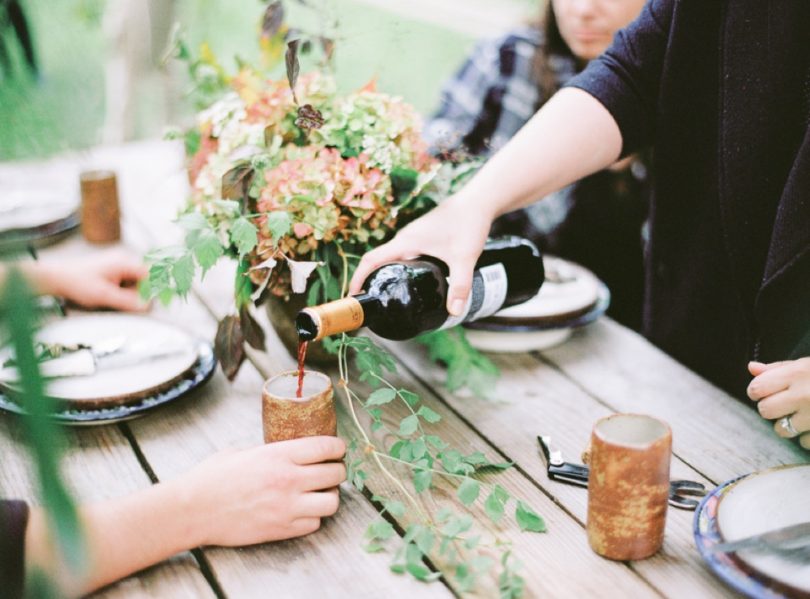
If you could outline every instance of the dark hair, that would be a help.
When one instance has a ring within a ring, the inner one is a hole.
[[[539,93],[538,110],[559,88],[559,84],[550,65],[550,57],[554,55],[573,58],[579,64],[577,58],[563,39],[558,27],[551,0],[546,0],[546,6],[543,16],[533,24],[542,34],[542,42],[538,47],[534,55],[532,69],[534,78],[538,86]]]

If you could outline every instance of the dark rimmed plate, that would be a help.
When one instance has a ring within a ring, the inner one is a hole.
[[[78,210],[65,218],[35,227],[0,231],[0,253],[8,253],[23,250],[29,246],[38,247],[43,247],[57,242],[76,231],[80,224]]]
[[[199,355],[193,366],[171,387],[130,404],[94,409],[64,409],[50,414],[51,418],[61,424],[73,426],[91,426],[109,424],[129,420],[143,415],[161,406],[181,398],[209,380],[214,372],[217,363],[211,344],[200,340],[198,346]],[[26,415],[26,410],[7,395],[0,392],[0,409],[19,415]]]
[[[752,599],[778,599],[788,597],[806,597],[810,595],[783,582],[770,577],[748,566],[741,557],[733,553],[716,553],[711,550],[714,545],[725,541],[720,527],[719,520],[724,498],[732,495],[736,489],[742,490],[742,484],[754,477],[763,476],[788,469],[800,467],[807,468],[807,464],[791,466],[783,466],[739,477],[723,483],[704,497],[696,511],[693,523],[693,531],[696,545],[701,556],[713,573],[735,590]]]

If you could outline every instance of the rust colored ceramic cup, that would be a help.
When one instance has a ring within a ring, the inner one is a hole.
[[[112,171],[87,171],[80,174],[81,202],[81,231],[86,240],[92,243],[110,243],[120,240],[120,212],[116,176]]]
[[[590,546],[598,555],[615,560],[634,560],[647,558],[659,550],[663,542],[670,482],[669,474],[670,470],[672,435],[668,425],[652,417],[634,414],[617,414],[599,420],[594,426],[591,438],[587,529]]]
[[[330,378],[324,374],[313,371],[305,371],[302,398],[296,398],[296,393],[298,378],[298,369],[279,373],[265,382],[262,395],[262,414],[264,438],[266,443],[288,440],[311,436],[335,436],[337,432],[336,414],[333,399],[333,389]]]

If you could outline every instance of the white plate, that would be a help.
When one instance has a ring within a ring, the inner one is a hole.
[[[600,282],[595,275],[583,267],[568,261],[552,256],[544,256],[544,265],[546,273],[546,279],[537,295],[528,301],[497,312],[494,317],[516,319],[547,318],[581,311],[593,305],[597,300]]]
[[[0,194],[0,232],[21,229],[28,229],[38,227],[66,219],[78,209],[79,200],[74,194],[66,194],[60,190],[55,190],[44,188],[16,189]]]
[[[717,509],[717,524],[723,541],[733,541],[779,528],[810,521],[810,464],[802,466],[785,467],[752,474],[736,483],[722,496]],[[781,555],[750,551],[739,551],[735,556],[758,574],[803,592],[810,593],[810,560],[797,561]]]
[[[48,380],[46,391],[50,397],[73,402],[108,402],[112,404],[149,393],[177,379],[193,366],[199,355],[196,340],[181,328],[145,316],[113,313],[96,313],[65,318],[49,323],[39,331],[36,337],[38,341],[66,344],[80,343],[92,346],[112,337],[124,336],[127,340],[121,352],[129,348],[148,349],[164,347],[188,346],[184,351],[140,364],[117,368],[99,368],[94,375],[59,378]],[[0,361],[5,361],[9,353],[7,348],[0,355]]]

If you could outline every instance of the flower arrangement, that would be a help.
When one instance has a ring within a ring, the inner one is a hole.
[[[185,231],[184,245],[152,251],[150,273],[142,292],[164,299],[187,294],[197,271],[205,272],[224,255],[237,261],[235,285],[236,313],[223,319],[217,333],[216,350],[226,376],[233,378],[245,357],[244,343],[262,349],[264,336],[247,307],[271,298],[282,302],[305,296],[309,305],[339,298],[346,294],[348,280],[363,253],[391,238],[398,228],[433,207],[475,170],[477,164],[445,165],[429,155],[420,135],[421,125],[417,112],[402,100],[377,91],[373,83],[348,94],[338,94],[334,79],[320,72],[299,76],[300,40],[286,41],[286,79],[270,79],[253,67],[241,63],[237,73],[229,77],[206,47],[196,60],[184,44],[178,44],[178,55],[187,60],[192,77],[205,99],[194,126],[185,135],[191,190],[189,202],[177,221]],[[403,516],[409,507],[417,516],[395,553],[392,569],[429,582],[440,576],[424,565],[428,559],[452,569],[459,591],[472,590],[476,577],[492,574],[496,568],[501,597],[518,597],[523,585],[508,544],[496,539],[490,544],[471,534],[472,517],[445,509],[434,519],[423,511],[415,496],[432,491],[434,475],[457,485],[456,497],[463,506],[471,506],[481,495],[487,516],[498,523],[509,503],[514,503],[514,519],[522,531],[541,532],[546,528],[539,515],[500,485],[479,480],[479,475],[511,466],[488,462],[480,451],[466,454],[427,431],[442,419],[414,393],[389,383],[388,375],[396,371],[395,359],[367,337],[342,335],[328,344],[335,355],[343,394],[356,431],[346,459],[350,482],[362,492],[373,471],[397,482],[398,497],[381,497],[375,489],[374,498],[392,518]],[[444,331],[423,337],[432,358],[448,365],[448,387],[490,387],[498,369],[470,346],[460,331]],[[262,43],[275,48],[287,30],[279,22],[280,1],[271,3],[265,15]],[[387,519],[370,524],[366,533],[369,551],[382,550],[397,534]],[[374,390],[363,398],[352,382],[348,359],[353,354],[360,380]],[[393,429],[382,421],[383,410],[407,412]],[[408,473],[413,490],[407,488],[394,466]],[[364,410],[369,427],[362,425],[359,412]]]

